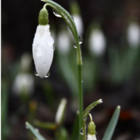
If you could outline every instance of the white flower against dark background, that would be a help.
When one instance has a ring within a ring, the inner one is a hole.
[[[54,42],[54,40],[51,36],[49,29],[50,26],[48,25],[38,25],[36,31],[35,36],[33,42],[33,47],[32,49],[34,62],[36,70],[37,73],[39,77],[43,78],[44,77],[48,74],[50,67],[52,63],[54,50],[53,46]]]
[[[90,51],[97,56],[99,56],[103,54],[105,50],[106,42],[104,35],[100,29],[93,29],[89,38],[89,43]]]
[[[128,42],[131,47],[137,47],[140,43],[140,27],[138,23],[137,22],[133,22],[129,24],[127,31],[127,38]]]

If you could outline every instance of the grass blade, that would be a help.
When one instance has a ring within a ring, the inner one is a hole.
[[[114,113],[108,126],[106,131],[102,140],[111,140],[112,136],[114,132],[114,130],[116,126],[119,116],[120,112],[120,106],[117,106],[117,107]]]
[[[30,129],[30,130],[38,140],[46,140],[44,137],[39,134],[39,132],[37,132],[33,126],[27,122],[24,124],[26,124],[26,128]]]

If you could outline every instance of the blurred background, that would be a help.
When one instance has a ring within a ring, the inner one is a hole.
[[[38,25],[38,14],[44,3],[38,0],[3,0],[2,3],[2,84],[2,100],[2,140],[22,140],[33,139],[33,137],[25,127],[25,122],[28,121],[35,127],[39,129],[40,133],[47,139],[63,140],[68,139],[76,140],[79,132],[76,131],[77,125],[76,114],[78,107],[77,77],[76,56],[76,49],[75,42],[66,24],[56,12],[55,15],[52,9],[48,7],[49,17],[49,21],[51,33],[55,41],[54,59],[50,71],[50,77],[42,79],[36,76],[35,68],[32,57],[32,44],[37,25]],[[97,130],[97,140],[101,139],[111,118],[113,112],[117,105],[121,105],[121,112],[117,126],[114,134],[112,140],[136,140],[140,139],[140,0],[85,0],[55,0],[63,7],[70,12],[77,26],[83,57],[83,78],[84,100],[84,108],[96,100],[102,98],[103,100],[103,104],[99,105],[91,111]],[[64,119],[60,129],[56,129],[56,122],[55,118],[57,110],[62,98],[66,98],[67,104],[64,114]]]

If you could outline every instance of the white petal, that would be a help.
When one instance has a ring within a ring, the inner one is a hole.
[[[49,27],[49,25],[44,26],[40,26],[40,24],[37,28],[37,29],[34,40],[33,41],[33,57],[37,73],[38,73],[41,78],[45,77],[49,71],[53,58],[53,45],[54,41],[50,34]]]
[[[95,135],[88,134],[87,136],[87,140],[97,140]]]
[[[79,35],[82,35],[83,33],[83,24],[81,16],[77,15],[73,15],[73,18],[76,25],[77,30]]]
[[[55,121],[57,124],[61,123],[64,113],[64,112],[66,105],[67,101],[64,97],[61,101],[61,102],[59,106],[56,114]]]
[[[48,74],[53,58],[53,51],[55,50],[51,49],[47,46],[39,45],[41,46],[38,46],[35,53],[36,53],[36,60],[35,64],[36,70],[39,75],[42,79],[44,77]]]
[[[68,32],[64,30],[65,31],[61,31],[58,35],[57,41],[58,49],[59,53],[63,54],[67,54],[69,52],[70,48],[70,39],[69,32]]]
[[[34,86],[34,81],[32,75],[28,74],[18,74],[16,77],[13,85],[13,89],[14,93],[19,94],[23,93],[22,92],[30,94],[32,93]]]
[[[140,44],[140,28],[138,24],[136,23],[131,23],[128,27],[127,36],[128,43],[131,45],[129,46],[136,47]]]
[[[47,35],[47,42],[49,46],[52,46],[54,43],[54,39],[49,35]]]
[[[94,29],[91,34],[90,38],[89,39],[89,45],[91,52],[98,56],[99,55],[103,54],[103,53],[105,50],[105,44],[106,46],[105,38],[102,32],[98,29]]]
[[[50,26],[48,25],[42,26],[44,25],[38,25],[37,28],[36,34],[37,32],[40,36],[44,36],[43,35],[45,31],[48,32],[49,32],[49,30]]]

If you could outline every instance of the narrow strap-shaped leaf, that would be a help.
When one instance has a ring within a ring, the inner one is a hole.
[[[71,140],[78,140],[79,138],[78,139],[79,129],[78,130],[79,122],[79,112],[78,110],[76,116],[75,121],[73,127],[71,136]]]
[[[92,109],[97,105],[101,103],[102,103],[102,99],[100,99],[90,104],[84,111],[83,116],[83,120],[86,120],[88,115],[88,114],[91,110]]]
[[[102,140],[111,140],[112,136],[114,132],[114,130],[116,126],[119,116],[120,112],[120,106],[117,106],[117,107],[114,113],[108,126],[106,131]]]
[[[30,129],[30,130],[35,136],[38,140],[46,140],[44,137],[39,134],[39,132],[37,132],[33,126],[27,122],[25,123],[26,127],[26,128]]]
[[[42,122],[38,120],[34,120],[34,122],[33,122],[35,126],[46,129],[52,130],[56,130],[57,126],[55,123],[46,122]]]

